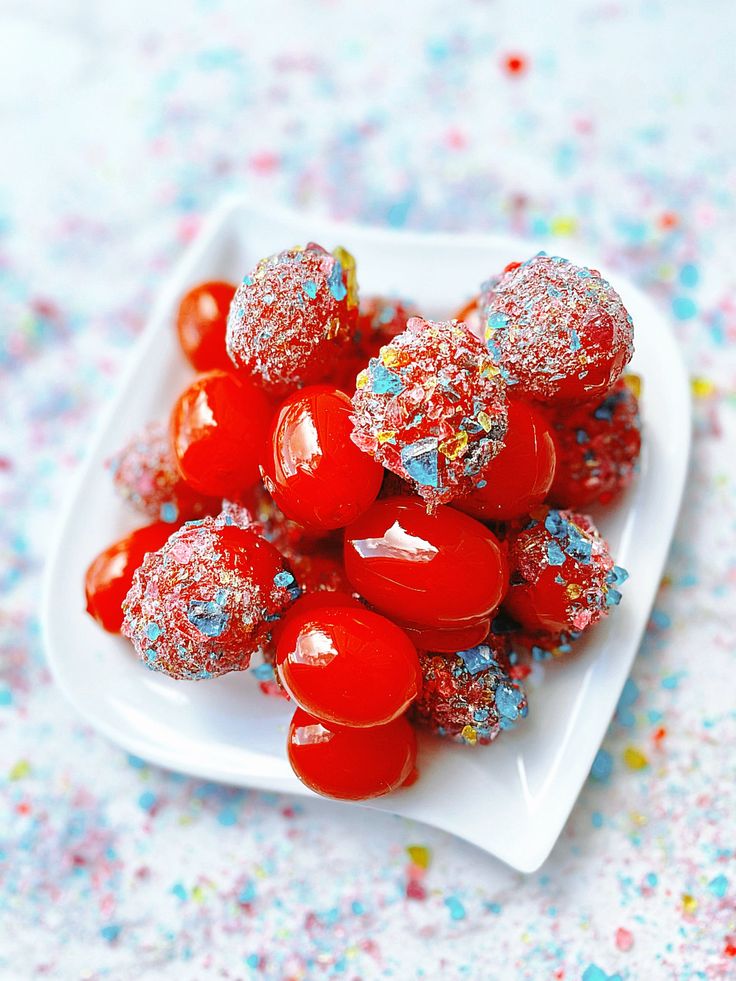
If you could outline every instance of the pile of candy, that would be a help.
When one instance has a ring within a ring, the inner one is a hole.
[[[154,422],[122,448],[111,465],[115,488],[131,507],[156,520],[106,549],[90,565],[86,580],[87,609],[105,630],[124,634],[146,666],[177,679],[200,680],[252,667],[264,691],[296,702],[287,742],[289,759],[300,780],[319,793],[346,799],[364,799],[390,792],[417,779],[415,726],[467,745],[487,745],[526,717],[528,661],[569,655],[577,640],[619,603],[625,577],[590,517],[578,509],[611,502],[632,480],[641,446],[637,377],[621,375],[633,352],[633,325],[618,295],[599,273],[544,254],[506,267],[453,321],[425,321],[412,303],[378,297],[358,301],[356,266],[351,254],[311,244],[264,258],[236,287],[224,282],[202,283],[182,298],[177,325],[182,349],[199,374],[176,400],[167,428]]]

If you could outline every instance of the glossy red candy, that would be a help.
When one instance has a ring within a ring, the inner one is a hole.
[[[508,584],[507,564],[500,543],[484,525],[452,508],[441,506],[429,515],[420,499],[399,497],[380,500],[346,530],[344,544],[345,570],[352,585],[372,606],[398,622],[420,627],[453,628],[475,624],[489,616],[501,602]]]
[[[204,494],[223,497],[236,497],[259,479],[258,459],[271,417],[271,406],[262,392],[252,383],[221,371],[212,371],[199,377],[186,388],[175,403],[171,418],[172,444],[179,469],[184,479],[194,488]]]
[[[277,651],[277,669],[283,685],[299,706],[323,720],[339,725],[360,728],[386,724],[404,713],[421,689],[421,675],[416,649],[403,631],[384,617],[364,609],[348,606],[329,605],[290,616],[281,631]]]
[[[509,538],[509,560],[511,564],[512,582],[504,603],[506,609],[516,621],[529,631],[557,634],[572,631],[583,631],[607,615],[610,608],[620,602],[621,594],[617,588],[627,577],[625,570],[615,566],[607,543],[601,536],[589,516],[551,509],[542,509],[523,530],[512,532]]]
[[[289,761],[295,773],[304,784],[319,794],[337,799],[358,800],[373,798],[389,793],[414,780],[417,746],[414,730],[405,717],[400,717],[384,726],[362,729],[342,728],[320,720],[298,707],[290,725],[287,746]]]
[[[109,633],[120,633],[123,619],[122,603],[131,587],[133,576],[142,563],[146,553],[156,551],[162,547],[174,530],[170,523],[157,521],[134,531],[107,548],[94,559],[87,570],[85,579],[86,611]]]
[[[276,412],[265,447],[261,467],[264,484],[286,516],[312,529],[329,530],[344,527],[366,510],[377,497],[383,478],[383,468],[352,442],[351,400],[342,392],[325,384],[304,388],[287,398]]]
[[[441,653],[454,653],[474,647],[482,643],[489,634],[491,623],[490,618],[486,617],[473,624],[448,629],[405,627],[405,631],[414,644],[418,651],[431,651]]]
[[[503,521],[524,515],[544,500],[552,484],[555,472],[555,446],[550,425],[540,411],[527,403],[512,401],[508,407],[508,424],[504,447],[490,462],[483,472],[478,488],[465,497],[458,499],[452,503],[462,511],[482,520]]]
[[[233,365],[227,353],[225,339],[228,313],[236,288],[233,284],[222,281],[210,281],[199,284],[185,294],[180,303],[177,319],[177,329],[181,347],[190,362],[196,370],[202,372],[217,369],[233,371]]]
[[[300,596],[282,619],[274,623],[271,632],[270,658],[275,663],[275,652],[284,628],[293,618],[297,619],[328,606],[348,607],[355,609],[365,610],[365,606],[354,596],[342,590],[336,591],[323,590],[314,592],[305,593]]]

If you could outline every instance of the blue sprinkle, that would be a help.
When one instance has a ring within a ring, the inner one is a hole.
[[[696,286],[699,280],[699,270],[693,263],[687,263],[680,268],[679,278],[681,285],[687,288],[692,288]]]
[[[103,938],[104,939],[109,942],[114,942],[118,937],[121,931],[121,927],[116,924],[110,924],[100,929],[100,933]]]
[[[328,286],[335,300],[340,301],[344,299],[348,293],[342,277],[343,273],[341,263],[337,260],[330,273],[328,280]]]
[[[457,656],[462,659],[467,670],[470,674],[474,675],[491,667],[499,667],[489,646],[482,644],[472,648],[456,652]]]
[[[647,884],[651,887],[655,887],[658,883],[658,877],[656,873],[650,871],[646,877]]]
[[[403,383],[398,375],[387,369],[379,360],[372,360],[370,365],[369,372],[372,391],[376,394],[398,394],[403,391],[404,387]]]
[[[256,898],[256,890],[253,882],[249,881],[242,888],[238,896],[238,901],[241,903],[250,903]]]
[[[565,555],[556,540],[554,540],[547,543],[547,555],[550,566],[562,566],[565,561]]]
[[[599,812],[592,812],[591,819],[592,824],[595,828],[599,828],[603,826],[603,815]]]
[[[503,682],[496,688],[496,706],[503,721],[512,722],[518,718],[520,714],[524,715],[525,713],[520,707],[524,697],[523,693],[520,689],[509,682]]]
[[[463,905],[457,897],[451,896],[445,899],[444,903],[449,910],[452,920],[456,921],[464,919],[467,914]]]
[[[181,900],[185,900],[188,898],[188,894],[185,888],[181,882],[177,882],[171,889],[171,893]]]
[[[238,817],[236,809],[232,807],[224,807],[219,813],[217,817],[218,823],[223,826],[231,826],[236,824]]]
[[[150,791],[145,791],[139,796],[138,803],[142,810],[149,812],[151,812],[155,806],[157,801],[156,795]]]
[[[570,341],[570,347],[573,352],[579,350],[581,346],[581,342],[577,331],[573,329],[571,332]]]
[[[160,519],[164,522],[169,523],[173,523],[177,520],[178,514],[178,510],[176,506],[173,502],[167,502],[162,504],[160,510]]]
[[[146,634],[147,638],[151,641],[156,641],[161,634],[161,630],[159,626],[154,622],[150,622],[146,628]]]
[[[274,671],[271,665],[267,663],[264,663],[255,667],[251,668],[251,672],[258,681],[270,681],[274,679]]]
[[[229,620],[229,615],[215,601],[204,601],[192,600],[189,605],[186,618],[204,635],[210,637],[218,637],[224,632]]]
[[[729,883],[729,881],[724,874],[720,874],[709,882],[708,888],[711,893],[718,898],[723,898],[727,891]]]
[[[365,912],[365,908],[363,904],[358,900],[354,900],[351,905],[352,912],[357,915],[361,915]]]
[[[285,570],[275,574],[273,581],[276,586],[282,587],[286,587],[290,585],[295,581],[293,576],[289,571]]]
[[[403,447],[401,451],[401,462],[409,477],[421,486],[437,488],[439,485],[438,462],[438,440],[432,437],[428,437],[408,446]]]
[[[673,314],[680,320],[686,320],[691,319],[697,314],[697,307],[695,303],[690,297],[682,296],[673,297],[672,304]]]
[[[591,963],[584,971],[582,977],[582,981],[620,981],[620,975],[617,974],[610,976],[603,970],[595,964]]]
[[[244,276],[242,281],[243,285],[248,286],[254,285],[253,284],[254,280],[253,279],[250,275],[245,275],[247,276]]]
[[[501,913],[502,907],[500,903],[494,902],[490,902],[485,904],[488,911],[492,913],[497,915]]]
[[[260,959],[259,955],[254,953],[249,955],[245,958],[245,962],[247,966],[255,970],[259,967],[260,963]]]
[[[12,704],[13,700],[13,695],[10,689],[5,688],[0,690],[0,706],[6,707]]]
[[[593,778],[601,782],[607,782],[613,770],[613,759],[610,753],[604,749],[600,749],[596,755],[592,765],[590,773]]]
[[[663,630],[669,628],[671,624],[671,619],[669,615],[660,610],[654,609],[651,614],[651,621],[656,628]]]
[[[303,290],[307,295],[311,299],[315,299],[317,294],[317,284],[312,280],[307,280],[303,285]]]
[[[508,325],[509,319],[507,315],[500,312],[494,312],[489,315],[487,322],[487,326],[492,330],[500,329],[505,327]]]

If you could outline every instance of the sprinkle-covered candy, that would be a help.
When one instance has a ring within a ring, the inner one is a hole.
[[[406,331],[393,339],[358,377],[354,404],[354,442],[388,469],[408,481],[431,508],[475,489],[486,466],[502,447],[507,424],[505,389],[497,368],[480,342],[459,322],[430,322],[412,317]]]
[[[358,311],[358,301],[354,258],[341,247],[331,253],[311,242],[306,248],[294,248],[262,259],[240,285],[231,304],[227,327],[227,348],[233,363],[258,379],[265,389],[283,393],[305,384],[315,383],[329,376],[336,366],[355,330]]]
[[[420,653],[423,684],[421,694],[412,708],[412,717],[420,725],[435,733],[472,746],[489,744],[505,729],[510,729],[527,716],[528,710],[527,698],[522,686],[509,675],[508,644],[505,638],[490,634],[485,642],[474,647],[451,655],[432,653]]]
[[[197,492],[184,481],[179,471],[172,448],[168,428],[161,423],[150,423],[124,446],[109,463],[116,492],[134,508],[152,518],[171,523],[184,521],[210,514],[216,514],[219,510],[219,498],[208,497]]]
[[[633,354],[633,322],[616,291],[597,271],[574,265],[566,259],[540,254],[523,263],[508,267],[502,276],[481,288],[480,308],[485,324],[485,337],[488,350],[509,384],[515,386],[516,393],[535,399],[571,403],[588,401],[601,396],[614,384]]]
[[[253,531],[227,523],[228,518],[208,518],[185,525],[169,539],[161,550],[148,554],[133,579],[133,584],[124,604],[125,617],[122,631],[132,642],[138,656],[153,670],[161,671],[177,679],[202,679],[249,667],[250,658],[271,626],[300,594],[293,575],[277,551]]]
[[[557,467],[549,498],[556,503],[568,507],[586,507],[595,502],[607,504],[630,484],[634,476],[641,447],[641,432],[637,394],[638,376],[629,375],[621,379],[601,400],[581,406],[567,412],[558,412],[554,420],[554,434],[557,451]]]
[[[625,570],[615,566],[606,541],[602,538],[590,517],[569,511],[541,509],[523,530],[510,533],[508,541],[511,583],[503,605],[526,630],[553,633],[584,630],[607,615],[610,608],[620,603],[621,595],[618,587],[628,578]]]

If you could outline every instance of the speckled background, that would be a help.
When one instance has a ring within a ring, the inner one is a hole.
[[[733,121],[735,11],[729,0],[581,0],[565,3],[471,2],[176,2],[109,4],[5,0],[0,6],[0,796],[0,977],[5,978],[360,978],[585,979],[730,978],[736,974],[734,622],[736,603],[736,235],[736,127]],[[573,238],[595,246],[611,269],[627,270],[673,319],[692,373],[696,423],[693,470],[677,537],[643,649],[591,776],[551,859],[527,880],[451,837],[397,818],[203,784],[164,772],[126,756],[82,724],[50,683],[38,632],[39,585],[46,547],[69,478],[160,284],[210,207],[226,190],[241,189],[343,217],[417,228],[502,229],[556,236],[561,254]]]

